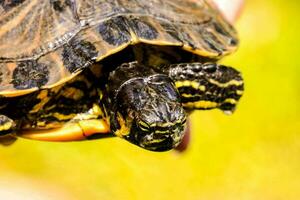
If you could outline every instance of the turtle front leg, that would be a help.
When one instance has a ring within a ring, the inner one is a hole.
[[[163,69],[172,79],[181,96],[181,102],[185,109],[190,110],[205,110],[217,108],[221,109],[226,113],[232,113],[235,109],[236,106],[244,91],[244,83],[241,74],[233,68],[222,65],[218,65],[214,63],[184,63],[180,64],[173,64]]]
[[[0,144],[6,146],[11,144],[15,142],[17,138],[16,138],[15,134],[15,130],[16,126],[15,122],[11,119],[4,115],[0,115]]]

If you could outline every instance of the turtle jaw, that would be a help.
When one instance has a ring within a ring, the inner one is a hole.
[[[167,132],[163,134],[162,134],[158,132],[149,133],[143,136],[142,137],[139,141],[140,141],[139,146],[151,151],[155,151],[159,152],[166,151],[173,149],[179,145],[184,135],[185,124],[178,124],[180,125],[176,125],[173,127],[169,127]]]
[[[186,121],[184,117],[176,122],[169,122],[167,127],[166,124],[168,123],[160,124],[155,124],[150,127],[146,128],[146,127],[140,125],[139,120],[134,123],[131,128],[129,135],[125,136],[124,139],[147,150],[159,152],[166,151],[173,149],[179,145],[184,135],[184,131],[186,126]]]
[[[119,111],[115,111],[116,115],[112,115],[111,122],[111,126],[112,130],[115,135],[124,139],[131,143],[136,145],[142,148],[147,150],[159,152],[171,150],[179,145],[183,138],[186,126],[186,114],[180,103],[173,104],[169,104],[165,102],[160,105],[170,107],[171,112],[160,113],[164,109],[154,110],[145,109],[137,110],[132,110],[128,112],[126,116],[122,115]]]
[[[165,102],[158,105],[154,105],[159,109],[149,110],[147,106],[143,109],[138,111],[130,116],[135,116],[133,120],[130,120],[131,122],[130,132],[123,138],[128,141],[145,149],[152,151],[158,151],[158,152],[171,150],[172,149],[179,145],[184,135],[184,131],[186,126],[186,114],[180,103],[175,103]],[[168,107],[170,112],[166,112],[168,111],[162,107]]]

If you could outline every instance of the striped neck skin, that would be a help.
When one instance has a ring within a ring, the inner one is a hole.
[[[236,70],[234,68],[212,63],[184,63],[182,64],[178,64],[170,65],[166,68],[164,70],[174,82],[181,96],[181,101],[184,108],[189,111],[196,110],[207,110],[217,108],[229,114],[233,112],[244,91],[244,83],[241,74]]]

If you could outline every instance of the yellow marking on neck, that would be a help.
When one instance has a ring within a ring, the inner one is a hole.
[[[116,131],[115,132],[114,134],[121,138],[130,134],[130,128],[126,125],[126,121],[124,119],[119,112],[117,115],[117,119],[119,123],[120,127],[121,128]]]
[[[0,126],[0,131],[5,131],[11,129],[13,125],[13,122],[11,121],[9,121]]]
[[[72,114],[66,115],[56,112],[54,114],[53,112],[53,117],[57,118],[59,121],[72,119],[73,118],[77,115],[73,113]]]
[[[225,88],[231,86],[241,86],[243,83],[243,81],[234,80],[230,80],[230,81],[225,83],[221,83],[213,79],[209,79],[209,82],[218,86],[218,87]]]
[[[63,96],[67,98],[77,100],[81,99],[84,95],[84,92],[82,90],[72,87],[68,87],[70,88],[66,88],[63,92]]]
[[[200,85],[199,83],[194,81],[190,81],[190,84],[193,88],[198,89]]]
[[[102,90],[99,89],[98,91],[97,89],[100,100],[104,99],[103,98],[103,94]]]
[[[59,92],[63,86],[64,85],[60,85],[55,87],[54,87],[49,90],[54,93],[55,93],[55,94]]]
[[[216,108],[218,105],[218,103],[210,101],[200,100],[202,101],[193,102],[183,103],[184,108],[185,107],[192,108],[199,108],[197,109],[204,108],[202,109]]]
[[[199,85],[199,89],[202,91],[205,91],[206,89],[206,87],[202,85],[200,87]]]
[[[215,102],[210,101],[200,100],[201,101],[193,102],[183,103],[184,108],[185,107],[192,108],[205,109],[216,108],[221,104],[219,104]],[[232,98],[227,98],[229,99],[226,99],[222,102],[224,103],[237,104],[237,100],[236,100]]]
[[[30,113],[35,113],[42,109],[44,106],[50,99],[48,95],[48,90],[40,90],[42,91],[38,94],[37,98],[41,100],[38,104],[35,105],[31,111],[28,112]]]
[[[45,127],[46,126],[46,122],[44,121],[38,121],[36,126],[39,127]]]
[[[93,104],[92,110],[94,115],[100,116],[104,116],[102,109],[96,104]]]
[[[244,92],[242,90],[238,90],[235,92],[239,95],[243,95]]]
[[[186,80],[184,81],[179,81],[175,82],[175,84],[176,88],[185,87],[189,87],[191,85],[190,81]]]
[[[202,85],[198,84],[200,83],[195,81],[183,80],[185,81],[176,81],[175,84],[176,88],[185,87],[191,87],[197,90],[205,91],[206,89],[206,87]]]
[[[182,93],[181,96],[187,98],[191,98],[195,96],[195,95],[184,93]]]
[[[232,98],[227,98],[229,99],[225,99],[224,102],[225,103],[237,104],[237,101],[236,100]]]

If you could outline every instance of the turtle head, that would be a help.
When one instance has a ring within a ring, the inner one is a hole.
[[[179,94],[172,81],[169,77],[163,74],[153,74],[143,75],[148,69],[144,69],[141,73],[138,71],[143,70],[143,67],[138,67],[134,73],[137,75],[124,82],[118,87],[112,100],[113,107],[110,118],[111,129],[114,134],[127,140],[132,143],[137,145],[145,149],[153,151],[164,151],[172,149],[178,145],[182,140],[186,123],[186,114],[182,106],[181,106]],[[127,69],[126,73],[131,73],[130,69]]]

